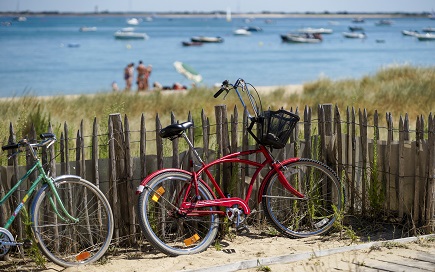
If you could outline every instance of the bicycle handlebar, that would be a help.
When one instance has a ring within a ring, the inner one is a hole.
[[[56,141],[56,137],[55,134],[51,133],[42,133],[41,135],[40,133],[40,138],[43,140],[38,143],[34,144],[29,143],[27,139],[25,139],[25,138],[16,143],[12,143],[7,145],[2,146],[2,149],[3,151],[12,149],[16,149],[22,146],[26,146],[27,145],[35,147],[39,147],[47,145],[48,146],[55,142]]]

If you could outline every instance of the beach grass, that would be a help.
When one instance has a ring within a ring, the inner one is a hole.
[[[128,92],[114,92],[110,91],[89,95],[44,97],[28,96],[0,99],[0,113],[2,117],[0,124],[0,130],[3,136],[2,143],[7,141],[9,126],[13,125],[17,138],[27,134],[33,122],[37,133],[46,132],[49,122],[56,133],[62,131],[66,122],[73,137],[82,122],[85,129],[85,134],[90,135],[95,117],[101,128],[107,128],[108,115],[112,113],[119,113],[123,116],[128,116],[131,130],[139,130],[141,115],[145,116],[147,128],[153,129],[157,114],[161,120],[163,126],[170,124],[170,113],[174,113],[177,120],[185,121],[190,112],[194,120],[199,122],[202,109],[213,121],[215,106],[225,104],[230,114],[236,105],[241,111],[241,105],[236,95],[232,92],[224,98],[213,99],[213,95],[219,88],[203,87],[195,87],[186,92],[178,91],[156,91],[144,93]],[[397,121],[399,116],[408,114],[410,121],[421,115],[426,118],[428,114],[435,111],[435,67],[418,67],[403,65],[383,68],[373,75],[367,75],[358,79],[347,79],[335,81],[327,78],[320,78],[314,81],[305,83],[302,92],[286,92],[284,88],[277,87],[275,91],[260,94],[263,109],[270,107],[274,109],[282,108],[290,110],[298,108],[301,115],[305,106],[312,107],[315,115],[317,105],[328,103],[338,106],[343,113],[348,106],[357,109],[366,109],[370,118],[376,110],[382,115],[390,111]]]

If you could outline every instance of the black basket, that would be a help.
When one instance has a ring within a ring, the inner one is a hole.
[[[263,116],[256,118],[251,124],[248,129],[249,132],[259,144],[277,149],[284,148],[289,139],[292,132],[300,118],[299,116],[293,113],[289,112],[285,110],[280,110],[276,111],[267,111],[263,112]],[[253,123],[257,123],[257,134],[252,132]]]

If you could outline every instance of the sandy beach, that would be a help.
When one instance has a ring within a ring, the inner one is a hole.
[[[107,259],[98,264],[64,269],[58,266],[49,263],[44,271],[63,271],[67,272],[86,271],[101,272],[178,271],[220,271],[272,271],[276,272],[283,271],[330,271],[338,267],[346,271],[358,271],[358,266],[373,258],[394,258],[422,252],[429,254],[435,254],[435,241],[434,236],[425,239],[393,240],[389,242],[369,243],[358,242],[354,243],[347,239],[339,239],[338,234],[322,237],[315,237],[303,239],[291,239],[287,238],[245,234],[226,239],[221,242],[219,251],[216,247],[211,247],[201,254],[173,257],[169,257],[146,246],[141,249],[121,250],[113,255],[109,255]]]

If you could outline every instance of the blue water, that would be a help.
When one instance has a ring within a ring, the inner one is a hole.
[[[383,67],[396,64],[407,64],[423,66],[435,66],[435,42],[423,42],[401,35],[402,30],[418,30],[430,26],[435,27],[435,21],[424,18],[394,18],[392,26],[375,26],[376,19],[368,19],[361,25],[368,36],[366,40],[346,39],[342,35],[352,23],[350,19],[313,18],[293,18],[273,19],[273,23],[266,23],[264,19],[256,19],[249,23],[242,19],[234,19],[229,23],[225,19],[205,18],[155,18],[150,22],[143,22],[135,28],[137,32],[145,32],[150,38],[146,40],[127,41],[115,40],[112,33],[126,26],[126,17],[105,16],[83,17],[48,17],[36,16],[27,18],[27,22],[13,22],[10,27],[0,26],[0,97],[21,96],[26,94],[39,95],[50,95],[106,92],[111,91],[111,82],[116,81],[120,88],[124,88],[123,69],[127,63],[142,61],[153,66],[150,82],[157,81],[164,85],[170,85],[176,81],[188,86],[190,81],[177,73],[173,66],[173,61],[181,61],[189,64],[203,76],[203,84],[211,86],[226,79],[233,81],[240,77],[257,86],[270,85],[301,84],[324,76],[332,79],[357,78],[374,73]],[[280,35],[303,27],[318,27],[333,28],[334,34],[323,35],[324,41],[319,44],[290,44],[281,42]],[[205,44],[200,47],[183,47],[180,43],[198,35],[221,36],[226,40],[220,44]],[[248,25],[259,26],[264,30],[247,37],[233,36],[232,31],[239,27]],[[80,26],[95,26],[98,30],[94,32],[78,32]],[[0,17],[0,21],[12,21],[7,17]],[[79,47],[72,48],[67,45],[78,43]],[[385,41],[380,44],[376,40]]]

